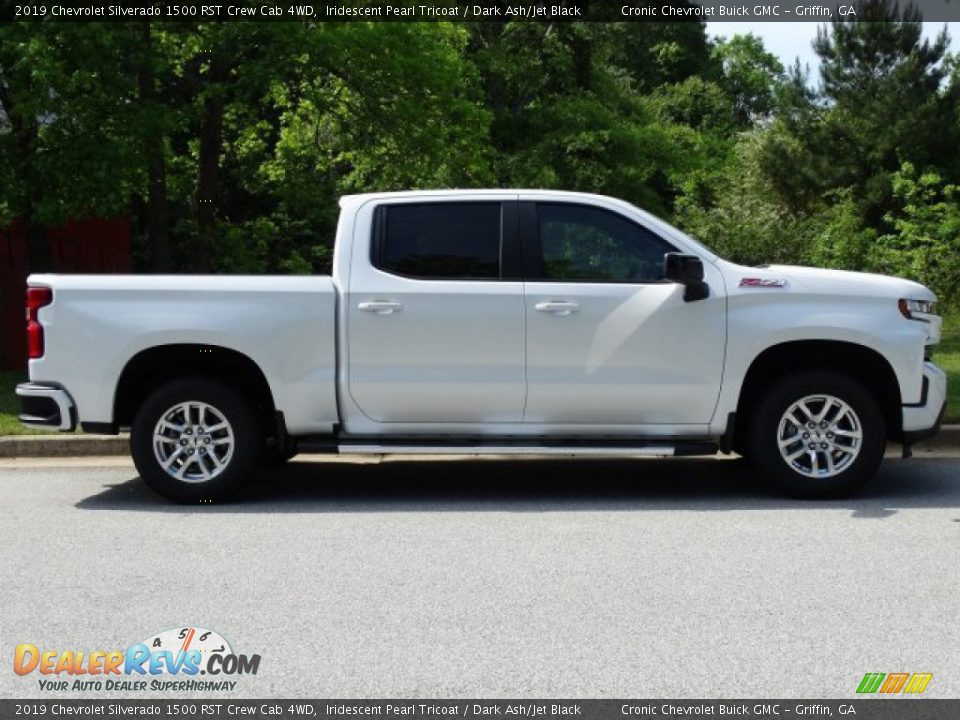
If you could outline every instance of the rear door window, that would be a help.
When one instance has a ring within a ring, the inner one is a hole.
[[[501,277],[502,211],[500,202],[444,202],[440,203],[389,205],[381,207],[377,240],[374,244],[373,265],[385,271],[399,275],[423,279],[497,279]]]

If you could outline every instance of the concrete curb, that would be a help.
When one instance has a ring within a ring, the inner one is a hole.
[[[0,458],[32,458],[55,457],[105,456],[129,455],[129,435],[123,434],[118,436],[88,435],[77,435],[42,435],[0,436]],[[960,451],[960,424],[944,425],[939,434],[933,438],[917,445],[917,449],[933,451]]]
[[[960,424],[942,425],[940,432],[936,436],[918,444],[914,447],[926,449],[940,449],[960,451]]]
[[[125,434],[117,436],[99,435],[65,434],[63,435],[36,435],[0,436],[0,458],[10,458],[23,457],[28,458],[129,455],[129,436]]]

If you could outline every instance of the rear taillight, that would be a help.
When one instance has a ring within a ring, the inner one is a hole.
[[[43,328],[38,319],[39,309],[51,303],[53,298],[52,290],[47,287],[27,287],[26,307],[28,358],[33,359],[41,358],[44,353],[44,337]]]

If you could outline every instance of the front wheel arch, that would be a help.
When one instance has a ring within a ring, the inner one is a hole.
[[[823,370],[840,373],[857,378],[872,394],[881,408],[888,439],[897,440],[902,436],[902,399],[899,381],[891,365],[879,352],[859,343],[833,340],[796,340],[776,344],[765,349],[754,358],[744,376],[737,403],[735,431],[731,448],[742,455],[748,455],[751,426],[758,405],[770,388],[783,379],[799,372]]]

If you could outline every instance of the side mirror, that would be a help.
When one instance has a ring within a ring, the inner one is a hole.
[[[702,261],[696,256],[677,253],[666,253],[664,257],[664,279],[684,285],[685,289],[683,298],[685,302],[698,301],[709,297],[709,286],[704,281],[704,271]]]

